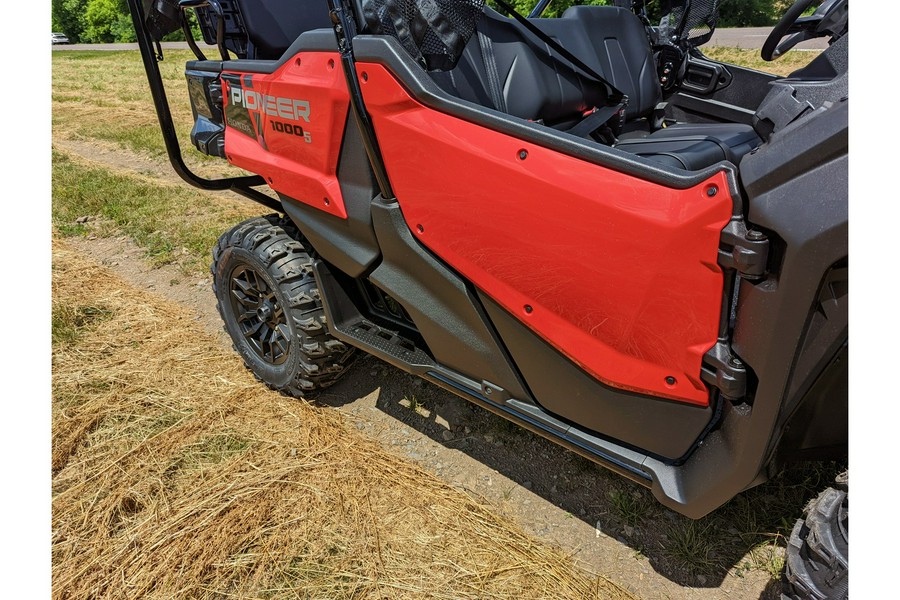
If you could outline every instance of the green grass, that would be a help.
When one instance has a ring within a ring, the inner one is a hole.
[[[92,328],[97,324],[112,317],[114,313],[104,307],[90,305],[80,306],[73,306],[66,304],[54,304],[52,308],[51,326],[52,344],[74,344],[81,338],[84,333]]]
[[[165,157],[165,149],[140,55],[138,51],[53,52],[52,63],[52,120],[54,137],[61,138],[112,142],[137,153],[160,158]],[[194,164],[211,162],[211,158],[190,149],[189,134],[193,123],[184,71],[185,62],[194,56],[188,51],[168,51],[159,66],[168,94],[174,122],[187,159]]]
[[[667,531],[667,541],[663,552],[687,571],[695,575],[713,575],[722,568],[718,559],[721,554],[722,537],[709,520],[694,521],[687,519],[683,519]]]
[[[628,526],[635,527],[643,521],[650,511],[651,503],[655,501],[647,494],[640,491],[630,490],[613,489],[608,492],[608,497],[609,503],[620,520]]]
[[[783,567],[784,548],[793,526],[807,502],[828,486],[833,485],[835,475],[845,470],[848,466],[845,462],[816,462],[795,464],[770,481],[740,494],[720,509],[697,521],[677,516],[664,530],[668,540],[661,551],[688,571],[708,574],[723,573],[733,567],[737,575],[748,570],[762,571],[774,580],[779,578]]]
[[[63,235],[86,235],[93,232],[102,235],[126,234],[144,248],[152,263],[157,265],[177,262],[187,272],[204,272],[212,249],[219,235],[238,222],[264,211],[254,204],[223,201],[221,197],[181,185],[167,184],[126,173],[120,173],[85,163],[64,153],[54,152],[52,179],[52,216],[54,225]],[[80,216],[91,216],[96,219],[86,224],[75,223]]]
[[[398,402],[403,406],[416,413],[421,416],[426,418],[430,416],[431,412],[413,393],[404,397]]]
[[[760,57],[760,51],[756,49],[747,49],[720,47],[704,47],[700,49],[706,57],[714,60],[781,76],[785,76],[810,63],[820,52],[808,51],[795,51],[787,53],[775,61],[767,62]]]
[[[185,447],[181,452],[175,464],[178,470],[190,470],[199,469],[215,465],[241,454],[251,447],[251,442],[238,435],[233,431],[227,430],[202,439]]]

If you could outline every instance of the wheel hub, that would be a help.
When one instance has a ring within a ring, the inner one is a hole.
[[[272,317],[274,310],[274,305],[267,299],[264,304],[256,312],[258,318],[262,321],[270,321]]]
[[[286,361],[290,345],[290,332],[283,309],[279,305],[274,292],[261,273],[249,265],[241,265],[234,269],[231,276],[230,285],[231,308],[241,332],[248,344],[258,356],[271,365],[280,365]]]

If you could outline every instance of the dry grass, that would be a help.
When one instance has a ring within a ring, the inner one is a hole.
[[[208,273],[210,250],[221,233],[241,221],[270,211],[254,203],[199,190],[180,183],[169,183],[158,178],[110,168],[75,154],[53,151],[52,208],[53,224],[61,234],[110,237],[126,234],[144,248],[152,265],[175,263],[186,273]],[[90,216],[90,222],[82,224],[77,221],[83,216]]]
[[[54,52],[52,58],[52,126],[54,139],[88,141],[112,148],[123,148],[146,158],[166,160],[165,146],[150,94],[147,79],[139,51],[72,51]],[[190,135],[193,121],[184,70],[186,61],[195,58],[188,50],[165,50],[165,60],[158,64],[168,95],[173,119],[185,162],[198,174],[213,178],[244,173],[222,160],[201,154],[191,146]]]
[[[785,76],[807,65],[821,52],[817,51],[795,51],[787,53],[775,61],[767,62],[760,57],[760,51],[756,49],[747,49],[724,47],[705,47],[700,49],[705,56],[711,59],[781,76]]]
[[[52,558],[53,598],[511,598],[631,598],[607,580],[584,573],[563,553],[525,535],[483,502],[445,484],[348,428],[339,413],[270,392],[255,382],[235,356],[219,349],[184,309],[134,289],[58,241],[54,243],[53,470]]]

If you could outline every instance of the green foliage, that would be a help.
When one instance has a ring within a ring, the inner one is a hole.
[[[65,33],[72,43],[77,43],[82,41],[82,34],[86,25],[84,18],[85,8],[88,0],[51,0],[51,9],[52,25],[53,31]]]
[[[582,5],[590,5],[599,6],[613,4],[612,0],[551,0],[550,4],[543,12],[541,16],[547,18],[555,18],[561,16],[564,11],[571,6]],[[513,6],[520,14],[527,16],[537,4],[539,0],[504,0],[509,4]],[[488,6],[505,14],[493,0],[487,0]]]
[[[135,42],[137,39],[131,16],[127,14],[119,14],[116,20],[111,27],[111,32],[116,42],[124,43],[129,42]]]
[[[126,0],[51,0],[53,30],[65,33],[73,43],[132,42],[136,40]],[[793,2],[790,0],[721,0],[719,27],[767,26],[774,24]],[[582,5],[612,5],[614,0],[552,0],[541,16],[548,18],[559,17],[569,6]],[[507,0],[520,14],[528,15],[539,0]],[[657,23],[661,0],[647,0],[647,6],[652,21]],[[184,39],[183,31],[179,30],[167,35],[165,41],[179,41]],[[201,39],[199,28],[191,16],[194,39]],[[487,0],[487,4],[494,9],[500,10],[494,0]]]
[[[764,26],[773,24],[788,8],[792,4],[792,0],[722,0],[720,4],[720,17],[719,26],[730,27]],[[560,16],[569,6],[582,5],[605,5],[614,4],[613,0],[551,0],[550,4],[544,11],[542,16],[550,18]],[[538,0],[505,0],[514,7],[520,14],[527,15],[537,3]],[[646,4],[652,22],[658,22],[663,2],[656,0],[647,0]],[[487,0],[487,4],[493,8],[498,9],[497,5],[491,0]]]
[[[780,4],[775,0],[723,0],[720,5],[720,14],[719,27],[726,27],[770,26],[774,24],[784,11],[780,9]]]
[[[119,19],[121,13],[119,4],[119,0],[88,0],[84,16],[86,24],[83,36],[85,41],[91,43],[109,43],[117,41],[113,32],[113,28]]]
[[[65,33],[72,43],[89,43],[132,42],[136,41],[136,36],[127,4],[127,0],[51,0],[52,30]]]

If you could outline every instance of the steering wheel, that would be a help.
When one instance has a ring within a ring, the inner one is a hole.
[[[806,17],[800,17],[809,7],[818,2],[818,0],[796,0],[774,27],[763,45],[761,52],[761,58],[766,61],[773,61],[802,41],[827,35],[838,36],[846,32],[847,22],[847,0],[826,0],[821,3],[813,15]],[[782,41],[785,35],[789,36],[786,40]]]

